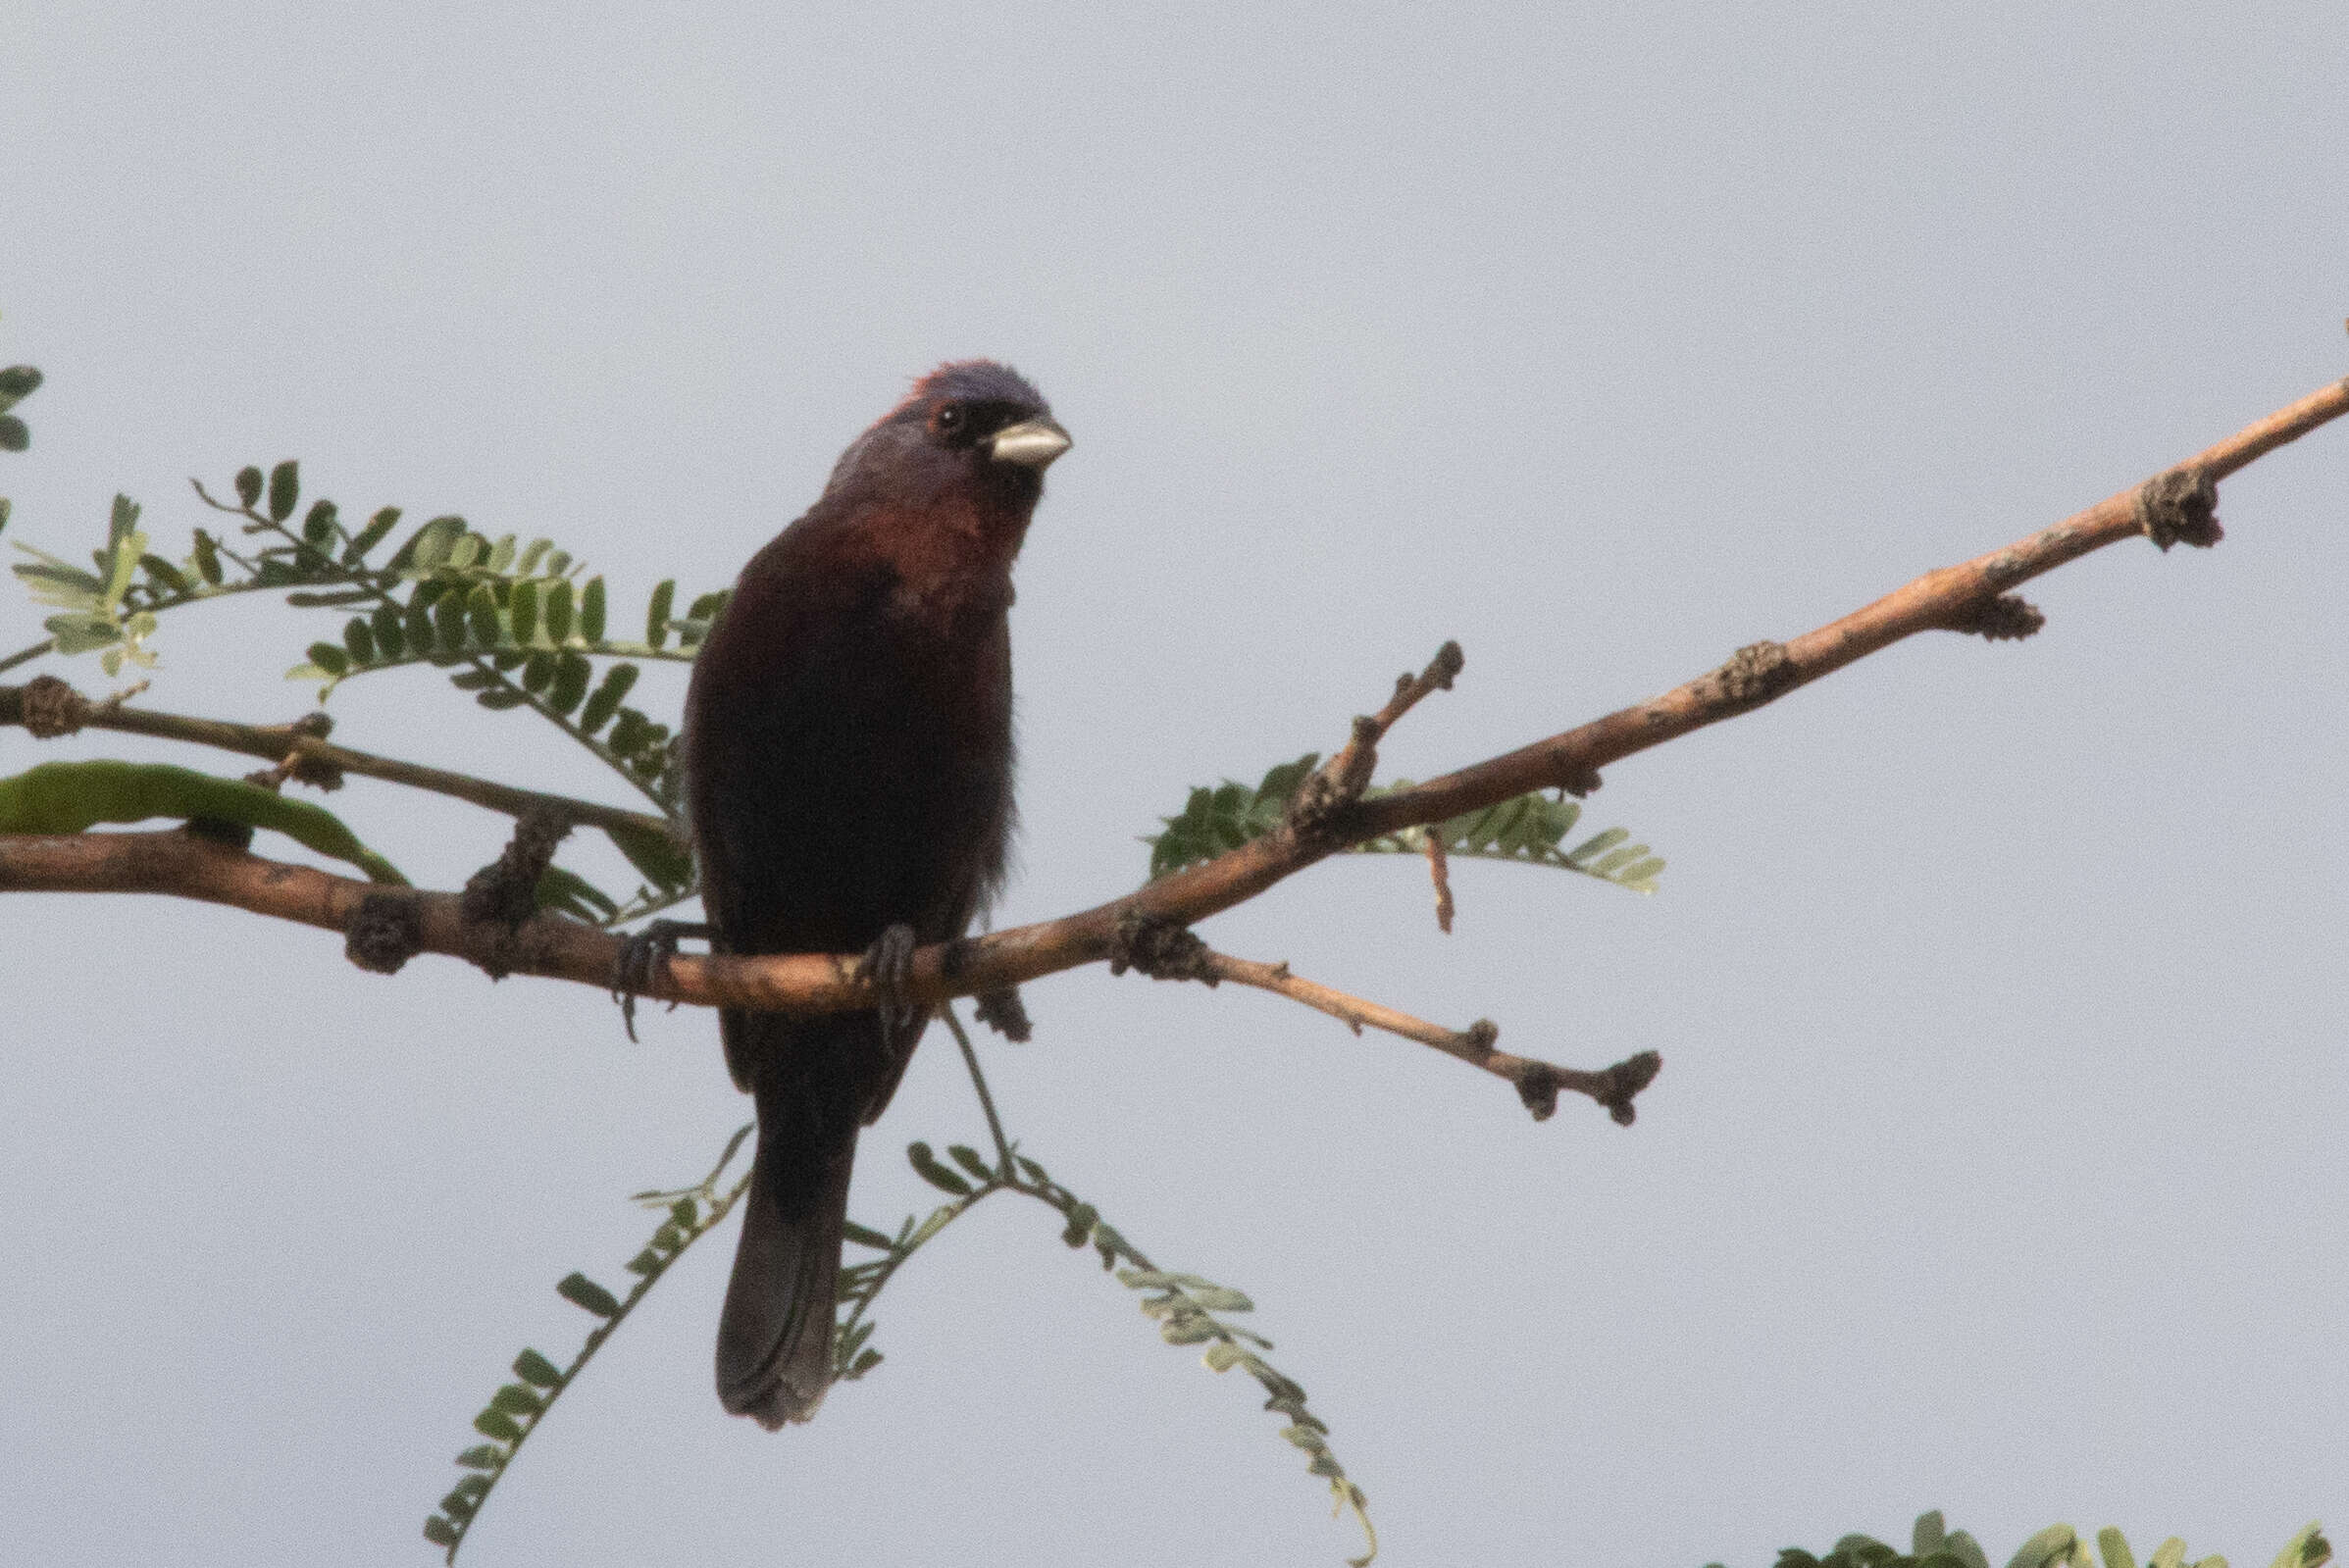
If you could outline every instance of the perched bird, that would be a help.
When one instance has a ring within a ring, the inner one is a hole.
[[[1044,471],[1071,442],[1032,384],[1003,365],[978,360],[943,365],[845,450],[816,505],[751,558],[697,657],[687,701],[684,740],[689,809],[715,950],[739,954],[860,951],[886,990],[901,980],[914,945],[959,937],[1000,884],[1012,816],[1011,568],[1042,491]],[[725,1408],[772,1428],[812,1417],[832,1379],[832,1342],[844,1214],[858,1131],[886,1108],[930,1014],[901,1006],[807,1019],[728,1010],[720,1015],[727,1063],[737,1085],[754,1096],[759,1129],[744,1220],[716,1343],[717,1386]]]

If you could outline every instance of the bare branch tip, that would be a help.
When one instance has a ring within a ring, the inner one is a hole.
[[[1433,825],[1422,830],[1422,840],[1429,867],[1435,901],[1435,912],[1440,931],[1446,935],[1452,934],[1455,909],[1455,897],[1449,879],[1448,853],[1440,830]]]
[[[1649,1049],[1608,1068],[1603,1076],[1607,1083],[1596,1097],[1618,1125],[1631,1126],[1636,1118],[1635,1097],[1653,1082],[1661,1069],[1660,1053]]]

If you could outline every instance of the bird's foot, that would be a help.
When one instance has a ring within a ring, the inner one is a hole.
[[[676,955],[679,941],[686,937],[715,938],[715,928],[708,924],[656,919],[640,930],[623,936],[611,979],[611,993],[621,1009],[629,1040],[636,1041],[634,1023],[638,995],[649,993],[665,963]],[[672,1011],[678,1003],[670,1001]]]
[[[856,979],[872,981],[880,998],[878,1009],[885,1029],[894,1033],[910,1026],[918,1010],[906,994],[913,955],[920,942],[912,927],[901,923],[889,926],[865,952],[856,966]]]

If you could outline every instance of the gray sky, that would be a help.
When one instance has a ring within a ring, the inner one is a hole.
[[[1386,748],[1390,773],[1424,778],[1640,698],[2125,486],[2349,369],[2348,45],[2337,6],[1129,8],[1124,6],[21,6],[0,45],[0,361],[41,365],[30,453],[0,460],[15,539],[86,549],[120,488],[176,550],[200,520],[185,479],[298,455],[315,492],[556,538],[605,568],[630,614],[660,576],[710,588],[815,495],[838,449],[942,357],[996,354],[1034,376],[1071,430],[1018,578],[1025,841],[1002,920],[1045,918],[1124,890],[1186,786],[1319,748],[1450,635],[1469,664]],[[2026,645],[1922,637],[1757,714],[1611,769],[1589,821],[1631,826],[1672,861],[1654,899],[1520,867],[1461,866],[1450,938],[1409,862],[1327,865],[1207,927],[1214,943],[1579,1065],[1657,1047],[1668,1062],[1628,1133],[1580,1102],[1535,1127],[1495,1081],[1265,997],[1072,973],[1030,987],[1039,1042],[989,1052],[1005,1112],[1028,1148],[1160,1260],[1244,1287],[1370,1498],[1392,1563],[1750,1563],[1942,1506],[1999,1555],[2056,1518],[2262,1562],[2311,1515],[2346,1524],[2342,986],[2347,431],[2327,430],[2228,483],[2214,553],[2121,545],[2031,587],[2051,625]],[[613,1282],[645,1227],[625,1193],[695,1178],[740,1117],[705,1013],[655,1016],[633,1046],[598,994],[421,960],[395,981],[357,973],[329,936],[164,900],[9,898],[0,913],[11,1003],[0,1059],[0,1518],[26,1562],[430,1562],[417,1529],[515,1349],[567,1353],[588,1322],[549,1288],[574,1267]],[[719,1413],[708,1365],[731,1231],[680,1266],[524,1451],[466,1548],[471,1562],[1336,1563],[1356,1544],[1245,1384],[1208,1376],[1032,1210],[1005,1204],[953,1232],[883,1298],[884,1368],[780,1437]],[[554,787],[601,788],[525,720],[485,716],[421,674],[353,683],[332,701],[341,739]],[[167,621],[156,707],[281,722],[310,701],[281,674],[331,622],[214,606]],[[925,1198],[897,1151],[980,1131],[947,1040],[935,1033],[865,1154],[853,1213],[880,1226]],[[450,886],[499,847],[492,820],[357,781],[333,806],[419,880]],[[152,751],[116,736],[35,744],[4,733],[0,763]],[[31,640],[41,611],[0,593],[0,645]]]

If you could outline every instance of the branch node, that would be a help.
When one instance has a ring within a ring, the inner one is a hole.
[[[2211,548],[2224,535],[2216,514],[2217,484],[2206,470],[2190,464],[2168,470],[2145,481],[2136,492],[2135,513],[2139,529],[2164,552],[2180,541],[2196,548]]]
[[[1795,684],[1797,673],[1785,643],[1763,640],[1741,647],[1724,664],[1695,683],[1701,692],[1731,707],[1746,708],[1764,704]]]
[[[240,851],[249,850],[255,835],[254,826],[216,818],[195,817],[183,821],[180,832],[220,843]]]
[[[354,908],[345,927],[347,959],[364,970],[384,975],[396,974],[407,960],[422,950],[422,922],[420,906],[412,896],[376,890],[365,894]]]
[[[1333,818],[1362,798],[1377,765],[1376,745],[1395,725],[1431,690],[1449,690],[1464,666],[1464,655],[1456,641],[1446,641],[1421,675],[1399,675],[1392,695],[1377,715],[1354,717],[1348,742],[1298,787],[1285,812],[1284,825],[1304,843],[1328,842]]]
[[[78,732],[93,706],[64,680],[46,673],[29,681],[22,689],[20,701],[23,727],[35,738],[54,738]]]
[[[1300,785],[1284,813],[1288,828],[1301,838],[1309,841],[1327,835],[1334,815],[1360,799],[1376,767],[1376,745],[1385,729],[1376,718],[1357,715],[1353,722],[1351,737],[1345,747]]]
[[[1132,909],[1120,914],[1113,931],[1109,956],[1110,973],[1116,977],[1131,968],[1154,980],[1199,980],[1213,987],[1220,981],[1212,966],[1213,954],[1203,940],[1183,924]]]
[[[1634,1098],[1655,1080],[1660,1070],[1661,1060],[1660,1053],[1649,1049],[1609,1067],[1602,1075],[1603,1087],[1593,1097],[1608,1109],[1612,1120],[1623,1127],[1632,1125],[1636,1116]]]
[[[1481,1051],[1490,1051],[1496,1044],[1501,1034],[1496,1023],[1488,1019],[1479,1019],[1472,1023],[1462,1034],[1462,1038],[1473,1047]]]
[[[1561,1082],[1558,1070],[1546,1062],[1530,1061],[1515,1077],[1515,1087],[1522,1102],[1536,1122],[1548,1121],[1555,1115]]]
[[[1032,1037],[1032,1024],[1017,986],[978,993],[973,1014],[981,1021],[1012,1043],[1028,1043]]]
[[[2017,595],[2006,594],[1980,600],[1956,616],[1948,624],[1949,630],[1981,636],[1988,640],[2023,639],[2043,629],[2046,618],[2043,612]]]
[[[306,742],[324,742],[334,728],[332,719],[323,712],[315,711],[304,715],[282,729],[291,743],[280,766],[283,774],[300,783],[328,791],[342,788],[344,782],[344,771],[339,765],[314,752]]]
[[[556,808],[542,803],[532,807],[517,820],[512,838],[496,861],[475,873],[467,882],[459,902],[462,915],[468,922],[503,924],[510,935],[537,911],[536,888],[552,861],[557,843],[571,832],[568,818]]]

